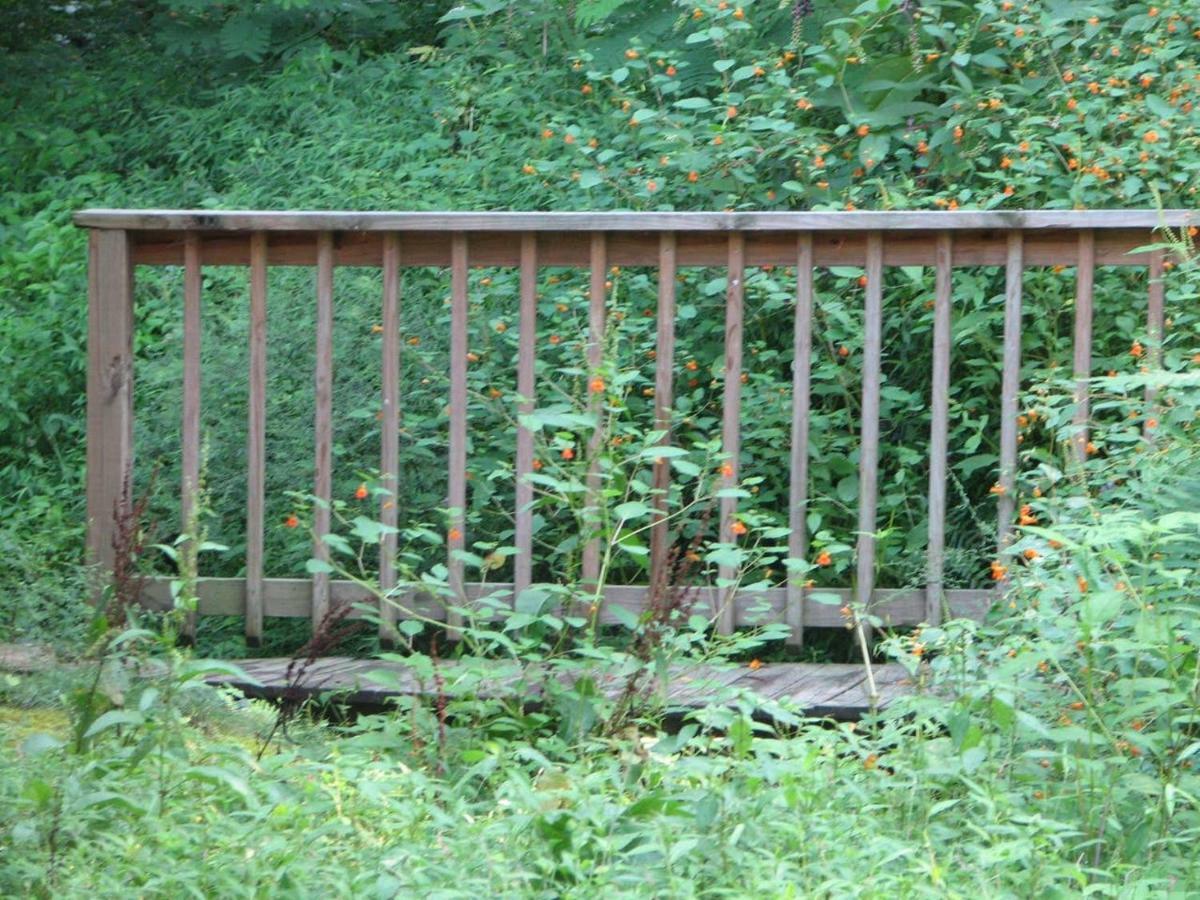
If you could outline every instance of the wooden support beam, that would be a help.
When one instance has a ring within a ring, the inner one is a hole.
[[[520,417],[532,415],[536,406],[536,354],[538,251],[536,235],[526,234],[521,237],[518,355],[517,365],[518,425],[516,444],[515,477],[515,544],[517,552],[514,558],[514,591],[517,596],[530,587],[532,575],[534,490],[529,478],[533,471],[535,445],[533,431],[520,422]]]
[[[998,483],[1002,489],[997,500],[997,538],[998,552],[1003,553],[1012,535],[1018,450],[1018,424],[1020,389],[1021,345],[1024,256],[1024,244],[1022,232],[1009,232],[1005,276],[1005,296],[1000,407],[1000,441]]]
[[[201,453],[201,412],[202,272],[201,247],[198,235],[190,233],[185,236],[184,298],[183,319],[183,376],[181,442],[181,475],[180,534],[188,537],[188,543],[180,546],[180,552],[186,554],[197,552],[195,540],[199,533],[199,504]],[[192,611],[185,615],[179,638],[188,643],[195,643],[196,613]]]
[[[937,238],[936,257],[931,405],[930,458],[928,499],[929,512],[926,595],[926,621],[933,626],[941,623],[943,609],[946,501],[946,485],[948,465],[950,365],[951,359],[953,296],[952,271],[953,236],[948,232],[942,232]]]
[[[1093,231],[1081,231],[1078,236],[1078,255],[1076,288],[1073,369],[1075,379],[1072,445],[1072,456],[1077,463],[1081,464],[1086,461],[1089,438],[1088,426],[1090,415],[1089,384],[1092,366],[1092,334],[1095,261],[1095,240]]]
[[[263,600],[265,508],[265,440],[267,365],[267,344],[268,234],[256,231],[250,238],[251,269],[250,274],[249,371],[247,450],[246,598],[244,631],[248,646],[259,646],[262,640],[264,611]]]
[[[448,453],[448,506],[450,511],[447,543],[449,582],[452,595],[451,604],[460,607],[465,606],[466,598],[463,587],[465,566],[460,554],[466,548],[467,408],[468,401],[469,305],[469,285],[468,238],[466,234],[458,233],[453,236],[451,272],[451,322],[449,370],[450,376]],[[451,609],[447,618],[447,637],[453,641],[460,640],[463,615]]]
[[[87,423],[86,482],[87,520],[86,550],[88,562],[99,567],[95,600],[102,600],[102,586],[109,582],[115,558],[116,518],[128,512],[130,500],[122,485],[132,484],[133,450],[133,272],[128,235],[124,231],[94,230],[89,233]]]
[[[381,593],[387,597],[396,587],[396,564],[399,491],[400,367],[400,283],[401,243],[399,233],[387,233],[383,238],[382,274],[381,409],[381,487],[387,492],[380,497],[380,521],[384,528],[380,548],[379,577]],[[389,647],[397,645],[396,608],[385,601],[380,611],[379,638],[382,646]]]
[[[883,241],[881,233],[872,232],[867,239],[866,283],[864,314],[864,336],[859,464],[858,533],[856,551],[856,576],[854,598],[860,609],[867,611],[874,589],[876,558],[876,543],[881,380],[882,376],[882,302],[883,280]]]
[[[741,379],[743,352],[745,249],[744,234],[731,233],[728,239],[727,283],[722,418],[722,477],[719,483],[723,489],[732,490],[739,482],[741,424]],[[734,496],[722,496],[719,501],[720,517],[720,542],[735,545],[739,537],[734,531],[738,502]],[[731,634],[735,626],[733,597],[736,589],[729,587],[717,611],[716,624],[719,634]],[[718,569],[719,579],[728,584],[736,583],[740,575],[738,567],[722,564]]]
[[[313,513],[314,543],[314,559],[326,562],[330,561],[329,548],[323,539],[331,530],[332,478],[333,456],[332,451],[333,323],[334,247],[333,234],[325,232],[320,235],[318,243],[317,277],[315,391],[314,442],[314,495],[317,500]],[[330,595],[330,575],[325,572],[316,572],[312,579],[312,603],[311,618],[314,631],[318,628],[329,611]]]
[[[662,433],[660,444],[665,447],[671,443],[674,373],[676,298],[676,235],[672,232],[663,232],[659,238],[658,299],[656,341],[655,410],[655,431]],[[652,481],[654,492],[651,502],[654,512],[650,535],[650,583],[656,590],[665,590],[670,576],[667,567],[669,546],[668,497],[671,481],[670,459],[660,458],[654,462]]]
[[[581,566],[582,582],[586,589],[594,588],[599,581],[601,565],[601,542],[598,533],[602,520],[600,508],[601,479],[600,460],[604,437],[604,395],[588,391],[588,410],[596,419],[588,442],[586,488],[582,520],[585,541],[583,548]],[[606,320],[607,290],[605,283],[608,276],[607,237],[602,231],[591,234],[590,249],[590,278],[588,339],[586,350],[589,379],[599,374],[603,363]]]
[[[793,362],[789,500],[789,558],[806,561],[808,553],[808,535],[807,528],[812,345],[814,297],[813,242],[811,233],[802,233],[797,240],[797,287],[793,326]],[[791,572],[788,579],[787,592],[786,621],[789,627],[788,643],[794,646],[803,645],[805,604],[807,573]]]
[[[1165,332],[1164,295],[1164,253],[1162,249],[1157,249],[1151,252],[1148,268],[1148,297],[1147,334],[1149,346],[1147,349],[1146,360],[1149,371],[1157,373],[1162,368],[1162,345]],[[1145,392],[1145,408],[1144,422],[1148,422],[1154,415],[1154,408],[1158,390],[1152,385],[1147,385]],[[1144,424],[1144,433],[1147,438],[1151,437],[1153,430]]]

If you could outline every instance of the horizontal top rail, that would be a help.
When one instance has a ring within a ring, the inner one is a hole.
[[[863,211],[693,212],[447,212],[247,211],[86,209],[75,214],[74,221],[79,227],[141,231],[208,231],[231,232],[274,231],[374,231],[427,232],[434,231],[544,232],[632,231],[730,232],[747,231],[919,231],[1177,228],[1200,222],[1200,210],[1159,210]]]

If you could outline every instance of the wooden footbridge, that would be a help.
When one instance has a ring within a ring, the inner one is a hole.
[[[533,483],[535,436],[524,424],[516,430],[514,450],[515,550],[510,583],[484,585],[468,582],[462,553],[476,536],[468,535],[468,321],[471,267],[514,267],[519,277],[517,390],[523,415],[536,409],[537,295],[540,267],[576,267],[591,273],[586,364],[593,374],[601,367],[609,313],[605,282],[611,265],[653,267],[658,271],[655,430],[671,441],[678,267],[719,267],[727,273],[721,439],[724,489],[738,485],[741,447],[744,279],[747,266],[794,266],[795,290],[788,497],[789,557],[808,557],[810,371],[813,351],[814,268],[834,266],[865,267],[864,320],[855,566],[852,586],[812,585],[799,576],[755,592],[715,587],[737,582],[738,570],[722,565],[696,605],[720,633],[761,622],[786,622],[792,644],[802,643],[806,629],[844,625],[832,595],[895,625],[940,622],[945,615],[981,617],[994,592],[946,584],[944,576],[950,371],[955,267],[1003,266],[1005,278],[997,543],[1002,556],[1010,540],[1016,497],[1023,274],[1027,267],[1075,266],[1073,454],[1082,459],[1088,436],[1095,267],[1134,266],[1148,270],[1147,364],[1156,366],[1164,323],[1163,282],[1165,239],[1200,219],[1188,211],[621,213],[218,212],[214,211],[86,210],[74,217],[89,233],[88,550],[103,570],[114,566],[114,512],[129,506],[121,488],[133,458],[134,274],[138,266],[182,266],[184,291],[181,521],[187,522],[200,476],[202,267],[249,266],[249,376],[245,575],[200,581],[198,615],[242,615],[248,642],[257,644],[270,617],[307,617],[319,624],[333,606],[370,599],[358,584],[333,579],[323,566],[308,578],[265,578],[264,551],[268,266],[316,268],[315,461],[314,559],[328,561],[333,457],[333,384],[334,269],[343,266],[382,268],[382,351],[381,484],[393,495],[399,488],[401,269],[414,266],[446,268],[450,291],[447,535],[448,601],[397,582],[397,505],[380,501],[379,591],[395,599],[380,610],[380,637],[386,644],[407,615],[443,621],[452,640],[482,592],[515,598],[534,587]],[[923,587],[899,589],[876,583],[884,269],[890,266],[932,266],[935,279],[927,534]],[[790,665],[716,676],[829,713],[862,708],[862,674],[845,668]],[[654,462],[649,585],[664,584],[674,535],[668,515],[669,460]],[[390,688],[366,678],[372,664],[331,658],[315,664],[313,688],[334,687],[376,699]],[[599,621],[618,623],[647,609],[650,586],[612,585],[597,594]],[[736,543],[738,498],[729,490],[721,497],[718,541]],[[285,689],[283,663],[267,660],[242,663],[271,691]],[[687,706],[713,677],[689,672],[665,690]],[[595,585],[601,576],[599,539],[591,538],[582,550],[582,583]],[[588,443],[587,508],[594,510],[602,485],[594,438]],[[167,578],[149,580],[142,602],[160,608],[171,604]],[[903,675],[887,668],[880,680],[885,697],[903,689]],[[418,690],[394,672],[393,694]],[[603,410],[595,399],[596,436]]]

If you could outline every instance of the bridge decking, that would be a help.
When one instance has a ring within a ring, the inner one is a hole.
[[[454,696],[509,697],[539,702],[551,677],[566,683],[580,670],[557,670],[494,660],[471,660],[439,663],[437,671],[442,687],[430,676],[419,677],[413,668],[401,662],[343,657],[322,657],[300,672],[298,662],[289,678],[290,658],[264,658],[235,661],[252,681],[222,675],[209,680],[233,686],[254,697],[298,700],[333,692],[349,703],[379,706],[401,696]],[[666,707],[680,710],[697,709],[715,702],[730,704],[740,696],[750,696],[759,709],[778,703],[810,716],[855,719],[869,711],[868,689],[862,664],[767,663],[756,669],[748,667],[676,666],[668,674],[665,694],[654,684]],[[902,665],[877,665],[874,671],[881,707],[914,688]],[[596,676],[598,691],[615,700],[625,686],[626,675],[613,671]]]

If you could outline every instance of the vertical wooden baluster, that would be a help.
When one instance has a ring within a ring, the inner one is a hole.
[[[946,231],[937,235],[935,254],[936,265],[931,412],[929,490],[928,494],[929,516],[927,563],[926,609],[925,617],[928,624],[937,625],[943,620],[946,490],[948,446],[949,389],[952,331],[952,235]]]
[[[244,631],[248,646],[259,646],[262,640],[264,607],[263,601],[265,502],[265,456],[267,313],[267,233],[256,232],[250,238],[249,394],[248,399],[247,450],[246,585],[246,598]]]
[[[862,611],[869,609],[874,587],[876,547],[875,531],[877,514],[882,340],[882,310],[883,264],[882,235],[878,232],[870,232],[867,237],[866,258],[866,275],[867,281],[864,312],[864,344],[859,481],[858,535],[856,553],[856,580],[854,598]]]
[[[1147,366],[1151,372],[1157,372],[1162,366],[1162,343],[1165,331],[1164,304],[1164,253],[1162,249],[1157,249],[1150,252],[1149,269],[1147,333],[1149,342],[1147,357]],[[1145,422],[1154,416],[1154,407],[1157,391],[1153,385],[1147,385],[1145,392]],[[1144,434],[1150,438],[1153,430],[1144,425]]]
[[[1007,236],[1000,417],[1000,445],[998,483],[1002,490],[997,501],[997,538],[998,552],[1003,553],[1012,536],[1018,449],[1018,427],[1020,380],[1024,255],[1023,232],[1013,229]]]
[[[585,502],[584,525],[590,536],[585,543],[582,556],[582,581],[591,588],[599,581],[601,549],[600,538],[594,534],[599,527],[601,516],[598,506],[601,483],[599,455],[604,437],[603,417],[604,395],[589,392],[589,410],[596,418],[596,425],[589,439]],[[591,272],[589,310],[589,334],[587,348],[587,361],[590,377],[598,372],[603,361],[606,307],[607,241],[604,232],[593,232],[591,236],[590,259]]]
[[[87,531],[86,538],[87,560],[100,567],[93,597],[97,604],[103,600],[102,590],[111,575],[115,556],[113,542],[116,531],[116,516],[128,513],[129,497],[122,491],[127,478],[132,483],[133,447],[133,266],[128,233],[122,230],[89,230],[88,269],[88,344],[86,481]]]
[[[465,233],[454,233],[451,242],[451,303],[449,433],[448,447],[450,528],[447,541],[448,553],[449,584],[453,594],[452,604],[459,607],[465,606],[464,564],[458,553],[465,548],[466,470],[467,466],[468,334],[469,299],[468,292],[468,239]],[[449,640],[461,639],[462,613],[450,611],[447,619]]]
[[[518,357],[517,366],[517,393],[521,399],[518,408],[519,417],[531,415],[535,408],[536,383],[535,378],[538,261],[536,233],[526,233],[521,236]],[[519,422],[516,447],[515,521],[514,600],[531,585],[533,544],[532,531],[534,490],[527,477],[533,472],[534,452],[534,433]]]
[[[793,328],[794,360],[793,364],[789,510],[789,558],[805,560],[808,553],[807,517],[811,383],[812,321],[814,301],[813,242],[810,232],[799,235],[797,243],[797,289]],[[785,616],[789,629],[788,644],[800,647],[803,643],[806,573],[792,572],[788,578]]]
[[[1075,384],[1074,397],[1075,410],[1073,421],[1075,428],[1072,438],[1073,456],[1076,462],[1083,463],[1087,457],[1089,409],[1089,381],[1092,365],[1092,333],[1095,254],[1094,231],[1085,229],[1078,235],[1078,265],[1075,306],[1074,367]]]
[[[317,286],[314,442],[315,452],[314,475],[314,496],[318,501],[314,506],[313,524],[314,532],[314,559],[329,562],[329,550],[323,539],[330,532],[332,491],[332,456],[333,314],[334,240],[331,232],[320,232],[317,237]],[[331,592],[330,576],[325,571],[313,574],[311,619],[314,631],[318,628],[328,612]]]
[[[655,431],[662,432],[660,444],[667,447],[670,443],[671,413],[673,400],[676,296],[676,236],[673,231],[660,234],[656,352],[655,407]],[[669,544],[668,493],[670,486],[670,462],[666,458],[654,461],[653,482],[654,493],[652,504],[655,512],[650,534],[650,584],[652,593],[665,590],[670,574],[666,569]]]
[[[744,310],[745,238],[741,232],[730,233],[728,248],[722,441],[723,461],[721,487],[726,489],[736,487],[739,477],[742,341]],[[721,598],[716,620],[718,633],[731,634],[735,626],[736,588],[730,586],[716,593]],[[732,495],[720,498],[720,541],[735,545],[739,538],[732,529],[736,521],[737,501]],[[736,582],[738,575],[738,567],[723,565],[718,568],[718,577],[727,582]]]
[[[197,505],[200,475],[201,340],[202,266],[199,234],[188,232],[184,239],[183,383],[181,442],[181,533],[193,539],[198,535],[199,511]],[[180,637],[189,643],[194,642],[197,614],[193,611],[186,616]],[[194,548],[180,546],[181,553],[190,553]]]
[[[382,278],[381,439],[381,460],[382,486],[386,492],[381,498],[380,520],[385,529],[380,548],[379,576],[381,595],[390,599],[396,586],[395,558],[398,546],[396,529],[398,525],[399,449],[400,408],[399,404],[400,328],[400,236],[394,232],[383,235],[382,254]],[[396,624],[398,611],[394,603],[385,600],[381,603],[379,633],[380,643],[386,647],[395,646],[397,637]]]

